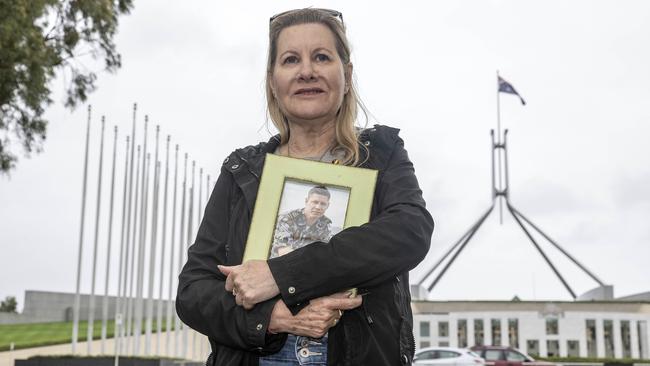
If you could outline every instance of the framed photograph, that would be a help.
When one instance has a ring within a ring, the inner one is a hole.
[[[262,174],[243,260],[266,259],[280,256],[299,248],[317,241],[328,242],[330,238],[345,228],[361,225],[369,221],[377,177],[376,170],[339,165],[267,154]]]

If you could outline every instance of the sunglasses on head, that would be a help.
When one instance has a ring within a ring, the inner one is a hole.
[[[338,18],[343,24],[343,17],[341,12],[334,10],[330,9],[318,8],[308,8],[310,9],[318,11],[326,14],[335,18]],[[284,16],[297,11],[302,10],[303,9],[293,9],[295,10],[291,10],[279,13],[270,17],[269,23],[273,23],[273,21],[280,17]]]

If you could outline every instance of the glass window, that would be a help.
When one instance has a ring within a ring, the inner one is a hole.
[[[506,352],[506,357],[507,361],[519,362],[523,362],[528,361],[526,357],[517,351],[509,350],[507,351]]]
[[[630,322],[626,320],[620,322],[621,332],[621,340],[622,344],[623,358],[631,358],[631,343],[630,326]]]
[[[549,335],[558,335],[558,319],[556,318],[547,318],[546,321],[546,334]]]
[[[567,356],[570,357],[579,357],[579,341],[575,340],[568,340],[567,343]]]
[[[457,329],[458,344],[458,347],[462,348],[466,348],[468,346],[467,335],[467,320],[465,319],[459,319],[457,322],[458,331]]]
[[[430,323],[427,321],[421,321],[420,324],[420,336],[423,337],[429,337],[430,335]]]
[[[518,333],[518,319],[514,318],[510,319],[508,319],[508,326],[509,342],[509,346],[515,348],[519,348]]]
[[[547,340],[547,357],[558,357],[559,355],[559,341],[557,340]]]
[[[614,357],[614,352],[613,329],[613,320],[603,320],[603,334],[605,346],[605,357]]]
[[[449,335],[449,323],[446,321],[440,321],[442,322],[438,322],[438,336],[441,337],[448,337]]]
[[[587,357],[597,357],[596,329],[596,323],[594,319],[586,319],[586,333],[587,353]]]
[[[480,346],[484,345],[484,335],[483,320],[481,319],[474,319],[474,341],[475,345]]]
[[[492,341],[492,345],[500,346],[501,344],[501,320],[499,319],[491,319],[491,329]]]
[[[539,354],[539,341],[537,340],[527,340],[526,344],[527,348],[527,353],[532,356],[538,356]]]
[[[440,341],[439,344],[440,347],[449,347],[449,342],[447,341]]]
[[[504,359],[502,350],[498,350],[488,349],[487,351],[486,349],[484,356],[485,360],[489,361],[493,361],[502,360]]]
[[[426,352],[421,352],[416,355],[417,359],[420,360],[431,360],[436,358],[436,351],[424,351]]]
[[[455,358],[460,356],[460,354],[452,351],[440,350],[436,352],[438,352],[438,358]]]

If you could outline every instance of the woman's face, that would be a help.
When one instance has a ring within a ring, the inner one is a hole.
[[[343,100],[344,95],[349,88],[346,83],[346,79],[351,75],[352,64],[344,66],[336,50],[336,45],[333,33],[324,25],[317,23],[310,23],[287,27],[280,32],[277,42],[277,55],[271,78],[271,88],[280,108],[289,121],[293,122],[326,123],[334,120]]]

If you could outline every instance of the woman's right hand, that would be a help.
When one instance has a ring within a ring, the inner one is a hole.
[[[314,299],[296,315],[292,315],[283,300],[279,300],[275,305],[271,315],[271,318],[268,330],[273,333],[288,333],[300,336],[305,336],[313,338],[321,338],[327,333],[329,329],[337,324],[343,311],[356,308],[362,304],[362,300],[361,296],[350,298],[350,291],[340,292],[335,294]]]

